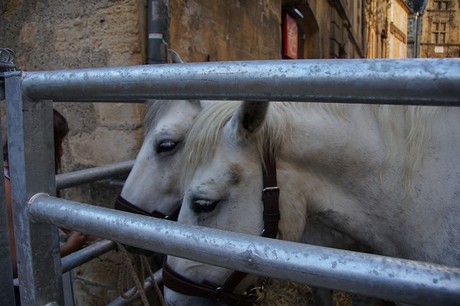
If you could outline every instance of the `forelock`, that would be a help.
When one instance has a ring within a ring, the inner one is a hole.
[[[155,127],[158,122],[159,118],[161,118],[166,111],[170,108],[172,104],[170,100],[148,100],[146,103],[146,109],[144,119],[144,138],[150,130]]]
[[[221,136],[223,128],[238,107],[241,102],[235,102],[230,102],[216,103],[206,108],[200,112],[187,136],[185,143],[182,161],[182,172],[181,185],[186,186],[191,181],[191,177],[199,166],[205,162],[210,161],[215,152],[218,140]]]

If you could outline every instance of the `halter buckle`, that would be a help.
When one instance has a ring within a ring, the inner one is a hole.
[[[264,278],[264,279],[260,285],[258,286],[253,287],[249,289],[243,293],[244,299],[247,302],[258,304],[264,301],[266,297],[265,286],[268,278]]]
[[[276,187],[267,187],[263,188],[263,192],[262,190],[263,193],[268,192],[279,192],[280,188],[279,190],[279,187],[275,186]]]

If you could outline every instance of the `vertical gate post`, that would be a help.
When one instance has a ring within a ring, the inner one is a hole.
[[[15,301],[13,283],[13,274],[11,262],[11,251],[9,235],[9,218],[5,195],[5,185],[0,182],[0,305],[14,305]],[[16,70],[14,62],[14,53],[11,49],[5,48],[0,48],[0,100],[5,100],[4,83],[5,75]],[[0,146],[3,146],[2,132],[0,134]],[[1,156],[3,156],[3,148],[0,149]],[[0,127],[1,125],[1,119],[0,121]]]
[[[34,101],[25,95],[22,89],[23,76],[19,72],[6,78],[7,124],[8,146],[11,183],[11,192],[16,251],[17,255],[21,302],[22,305],[43,305],[54,302],[60,305],[64,305],[60,260],[58,233],[56,227],[45,223],[32,222],[28,214],[28,201],[35,194],[41,192],[55,195],[54,150],[52,131],[53,126],[52,101]]]
[[[11,264],[11,251],[9,239],[8,213],[6,204],[5,195],[5,188],[3,182],[0,185],[0,270],[0,305],[14,305],[13,275]],[[0,145],[2,145],[3,141],[0,132]],[[0,152],[3,157],[3,149],[0,147]],[[1,119],[0,121],[0,127],[1,125]]]

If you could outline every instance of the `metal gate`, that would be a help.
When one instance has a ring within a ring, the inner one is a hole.
[[[186,227],[180,224],[65,200],[53,197],[56,183],[52,167],[51,101],[102,101],[106,102],[129,101],[138,102],[147,99],[212,99],[332,102],[355,103],[460,106],[460,59],[414,59],[410,60],[319,60],[223,62],[85,69],[42,72],[10,72],[5,74],[9,149],[12,153],[11,163],[12,194],[16,225],[15,232],[24,243],[18,250],[20,275],[28,275],[20,279],[22,301],[24,305],[63,304],[61,269],[55,226],[81,231],[130,245],[246,272],[397,301],[423,305],[447,305],[458,304],[460,300],[460,268],[451,267],[275,240],[198,227]]]

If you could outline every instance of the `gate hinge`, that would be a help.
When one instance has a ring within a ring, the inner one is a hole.
[[[4,82],[5,76],[9,73],[16,71],[17,71],[17,69],[14,63],[15,56],[14,51],[8,48],[0,48],[0,100],[1,100],[5,99],[5,89]]]

